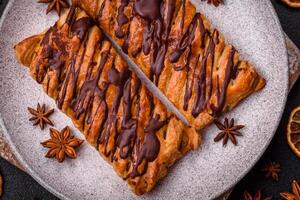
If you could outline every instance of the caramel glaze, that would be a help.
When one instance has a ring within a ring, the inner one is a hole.
[[[76,20],[76,8],[72,7],[68,15],[66,22],[69,26],[71,37],[77,37],[83,45],[84,49],[80,59],[76,59],[79,49],[75,52],[71,52],[69,66],[65,69],[66,60],[66,56],[60,56],[69,54],[66,48],[67,44],[57,41],[59,33],[56,26],[52,27],[46,34],[41,44],[44,48],[45,52],[43,56],[49,60],[49,70],[54,70],[58,78],[63,72],[67,76],[63,78],[59,78],[60,92],[57,98],[57,105],[62,110],[67,93],[67,88],[71,87],[73,91],[70,106],[74,113],[76,119],[83,117],[88,125],[92,124],[97,112],[105,112],[100,127],[97,142],[97,148],[101,145],[105,147],[104,155],[111,158],[111,163],[118,156],[114,155],[118,152],[121,159],[131,158],[132,162],[132,169],[127,178],[134,178],[146,174],[148,162],[153,162],[157,157],[160,150],[160,142],[156,134],[161,128],[167,124],[170,118],[160,122],[160,115],[154,113],[154,99],[150,94],[150,105],[151,109],[149,120],[145,129],[143,138],[139,137],[137,133],[138,125],[138,120],[132,116],[132,109],[133,99],[136,99],[137,112],[139,112],[139,94],[142,86],[140,80],[136,81],[133,88],[131,82],[133,74],[126,68],[119,72],[114,65],[107,71],[107,80],[102,82],[99,87],[101,76],[104,72],[104,67],[110,58],[110,51],[103,51],[101,54],[101,59],[97,67],[94,62],[90,62],[88,67],[89,71],[84,82],[81,87],[77,90],[79,71],[84,59],[88,38],[89,30],[93,23],[89,17],[84,17]],[[116,86],[116,90],[111,110],[106,101],[106,95],[110,85]],[[120,119],[117,115],[121,105],[123,101],[123,116],[119,133],[117,125]],[[96,97],[102,101],[98,106],[95,116],[93,116],[92,111],[93,102]],[[113,148],[107,149],[108,144],[111,137],[116,141]],[[96,67],[96,74],[92,76],[93,67]],[[60,44],[59,51],[53,48],[58,44]],[[77,71],[75,68],[76,62],[80,62]],[[141,171],[140,167],[141,163],[146,163]],[[48,91],[49,84],[45,90]],[[99,110],[102,106],[102,111]],[[95,50],[93,56],[94,58]]]

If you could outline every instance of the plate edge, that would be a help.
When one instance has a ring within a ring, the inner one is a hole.
[[[14,146],[10,135],[7,130],[0,112],[0,127],[3,132],[7,138],[9,144],[13,152],[22,165],[26,170],[26,172],[30,174],[36,181],[46,189],[59,198],[63,199],[70,200],[70,199],[61,193],[56,190],[40,178],[38,174],[32,169],[22,157],[18,149]],[[264,147],[262,152],[258,155],[249,168],[244,170],[235,182],[228,186],[221,192],[217,193],[212,196],[212,199],[218,198],[220,196],[225,192],[229,190],[235,186],[241,179],[247,175],[247,174],[255,165],[258,162],[269,146],[277,130],[283,114],[287,100],[289,84],[287,80],[287,84],[284,93],[285,98],[284,98],[282,103],[282,107],[280,111],[280,115],[276,121],[277,126],[274,127],[274,130],[272,130],[272,135],[269,140]],[[280,33],[281,42],[284,47],[286,64],[288,67],[288,56],[286,43],[284,37],[284,32],[280,24],[278,16],[271,2],[269,1],[265,1],[271,12],[272,18],[274,19],[278,29],[280,30],[281,34]],[[0,32],[1,32],[3,25],[4,20],[15,0],[9,0],[4,10],[0,19]],[[289,77],[289,70],[287,66],[286,76]]]

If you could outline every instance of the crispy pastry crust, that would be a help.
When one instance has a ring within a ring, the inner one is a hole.
[[[90,18],[81,10],[72,7],[71,10],[62,15],[58,22],[46,32],[26,39],[15,46],[16,56],[21,63],[29,68],[31,76],[38,82],[42,84],[44,91],[56,101],[59,108],[71,118],[76,126],[85,136],[88,142],[97,148],[103,158],[112,165],[119,176],[126,180],[133,191],[139,195],[150,191],[160,179],[167,175],[168,169],[177,160],[189,151],[197,148],[200,142],[199,135],[194,128],[189,128],[168,113],[164,106],[149,93],[134,74],[129,71],[127,65],[116,53],[109,42],[104,38],[99,28],[94,26]]]
[[[20,62],[29,67],[32,77],[42,84],[48,95],[56,99],[59,108],[69,115],[75,124],[85,135],[88,141],[98,149],[103,158],[110,162],[120,176],[127,180],[130,186],[136,194],[142,194],[151,190],[160,178],[166,175],[169,167],[189,150],[198,148],[199,142],[199,137],[196,131],[206,126],[222,113],[232,109],[243,99],[264,87],[265,81],[247,61],[242,60],[234,47],[225,43],[223,38],[217,30],[213,29],[208,21],[202,14],[196,13],[195,7],[187,0],[166,0],[162,1],[148,0],[131,1],[127,0],[75,0],[75,4],[80,6],[106,32],[128,53],[147,75],[181,111],[191,123],[193,128],[187,128],[175,118],[169,115],[163,105],[147,91],[143,85],[139,86],[139,81],[135,75],[129,72],[127,66],[117,54],[109,42],[105,40],[100,30],[93,25],[89,17],[82,11],[74,11],[74,6],[69,13],[62,16],[55,26],[49,29],[46,33],[31,37],[16,46],[16,55]]]
[[[227,44],[217,30],[211,27],[209,22],[204,15],[197,13],[195,7],[187,0],[166,0],[162,1],[144,0],[135,1],[121,0],[112,1],[106,0],[77,0],[73,1],[84,10],[128,53],[141,68],[158,86],[164,93],[182,112],[196,129],[200,129],[208,125],[216,117],[223,113],[232,109],[243,99],[265,86],[265,81],[247,61],[241,59],[238,52],[231,45]],[[154,10],[163,10],[160,14]]]

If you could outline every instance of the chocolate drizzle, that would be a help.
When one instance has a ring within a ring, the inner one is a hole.
[[[134,8],[137,14],[143,18],[148,21],[152,21],[160,18],[160,10],[162,1],[160,0],[136,0]]]
[[[172,21],[175,10],[175,0],[170,0],[164,5],[163,1],[159,0],[136,0],[134,7],[135,12],[146,21],[146,26],[143,38],[142,50],[145,55],[149,54],[152,48],[151,59],[151,74],[150,79],[158,84],[159,77],[164,67],[164,62],[168,46],[168,39]],[[136,52],[133,54],[137,54],[140,52]],[[165,13],[163,11],[165,7]],[[162,13],[159,12],[162,11]]]
[[[138,123],[137,125],[137,120],[133,119],[132,120],[131,107],[131,100],[132,102],[131,95],[131,79],[128,79],[128,80],[125,85],[124,90],[124,103],[123,101],[124,111],[122,125],[122,131],[118,140],[118,146],[120,150],[120,156],[122,159],[126,159],[132,152],[133,149],[136,142],[137,132],[136,134]],[[135,92],[138,90],[137,88]]]
[[[72,4],[66,20],[66,22],[70,27],[72,25],[74,20],[75,20],[74,16],[76,13],[76,7],[73,5]]]
[[[105,1],[103,1],[99,10],[99,12],[96,18],[97,19],[101,18],[103,15],[103,11],[105,7]]]
[[[225,105],[226,93],[228,85],[231,79],[235,79],[237,72],[237,67],[234,67],[233,61],[235,50],[233,49],[231,50],[225,72],[225,77],[220,87],[219,78],[217,74],[217,87],[216,85],[217,106],[211,105],[208,104],[212,96],[213,84],[213,75],[215,55],[215,49],[219,42],[219,33],[215,29],[211,36],[206,30],[200,13],[197,13],[194,17],[187,29],[183,34],[178,43],[174,51],[170,55],[170,63],[177,63],[183,54],[187,53],[187,56],[185,57],[184,66],[179,66],[181,67],[174,66],[175,71],[186,70],[187,74],[187,78],[185,90],[183,110],[188,110],[188,104],[192,96],[192,92],[194,87],[196,88],[196,96],[194,104],[192,110],[192,115],[196,118],[205,109],[209,107],[213,110],[213,115],[219,115],[222,111]],[[196,61],[194,68],[190,68],[189,63],[191,63],[191,59],[195,59],[191,57],[193,40],[195,39],[195,34],[199,28],[201,39],[200,37],[201,42],[200,47],[203,51],[202,55],[198,54],[196,57]],[[199,62],[200,62],[200,70],[199,75],[195,76],[195,72]],[[192,78],[191,82],[188,77],[191,70],[192,69]],[[205,36],[210,36],[206,47],[205,41],[207,37]],[[208,69],[207,67],[211,67]]]
[[[81,114],[85,113],[88,106],[90,106],[95,96],[97,96],[101,99],[105,99],[105,94],[108,87],[108,83],[104,83],[100,89],[98,86],[99,80],[103,70],[105,64],[108,58],[108,52],[103,52],[101,55],[101,60],[97,69],[97,73],[96,73],[95,77],[87,81],[85,81],[81,88],[78,96],[72,103],[72,105],[74,105],[73,109],[75,113],[75,115],[77,119],[79,118]]]
[[[150,105],[150,111],[148,124],[142,133],[138,136],[138,122],[140,109],[140,105],[145,103],[140,101],[141,81],[132,74],[127,67],[119,67],[123,69],[119,71],[113,62],[112,66],[107,70],[110,59],[114,59],[111,48],[101,52],[99,65],[95,63],[96,55],[96,49],[101,47],[105,38],[98,42],[89,56],[89,62],[86,71],[84,82],[79,84],[78,80],[80,71],[83,64],[86,59],[87,46],[89,42],[89,30],[93,24],[91,18],[85,17],[76,20],[76,8],[72,7],[67,18],[66,22],[69,26],[68,35],[60,33],[56,26],[50,29],[46,34],[42,42],[43,50],[43,58],[48,62],[47,69],[54,72],[58,82],[58,86],[57,104],[60,109],[71,109],[74,117],[81,123],[80,127],[88,135],[97,119],[97,115],[101,112],[101,122],[97,121],[99,129],[99,131],[95,138],[97,147],[106,157],[110,157],[112,162],[118,159],[117,151],[121,159],[128,159],[131,161],[127,171],[132,170],[127,177],[133,178],[143,175],[147,170],[148,162],[153,162],[157,157],[160,150],[160,142],[156,133],[164,126],[168,123],[169,119],[160,122],[160,115],[154,113],[154,100],[151,94],[146,94]],[[111,109],[106,101],[108,96],[114,95]],[[118,113],[122,106],[123,112],[123,117],[119,118]],[[48,77],[47,81],[47,92],[50,85],[49,82],[52,77]],[[108,92],[109,89],[113,89],[114,93]],[[140,170],[141,166],[144,161],[143,170]],[[67,45],[76,45],[71,48]],[[75,36],[78,40],[72,40]],[[124,1],[124,7],[127,1]]]
[[[212,63],[210,71],[212,71],[214,56],[215,48],[215,44],[212,38],[211,38],[209,42],[209,44],[204,57],[202,61],[201,62],[201,70],[196,82],[196,92],[197,94],[195,103],[192,112],[193,117],[197,117],[203,110],[211,96],[211,91],[212,85],[211,87],[212,81],[208,82],[211,84],[207,85],[207,79],[211,80],[212,78],[212,72],[208,78],[207,75],[207,63],[209,58],[210,58]],[[206,88],[208,88],[208,91],[206,91]]]
[[[217,95],[218,103],[216,107],[214,106],[213,105],[213,110],[215,115],[219,115],[223,110],[225,104],[226,98],[227,89],[231,79],[233,79],[235,76],[236,75],[231,72],[234,70],[234,57],[236,50],[232,47],[231,51],[230,52],[228,61],[226,66],[225,75],[221,88],[220,87],[218,83],[217,91],[218,89]],[[219,80],[219,77],[218,78]]]
[[[65,82],[66,83],[63,88],[61,93],[58,97],[57,102],[58,108],[62,109],[62,108],[67,91],[67,85],[70,79],[72,78],[72,86],[73,90],[75,90],[75,86],[77,81],[79,70],[75,72],[76,56],[78,54],[79,48],[71,57],[70,65],[69,66],[71,74],[70,72]],[[69,26],[73,35],[79,38],[81,42],[84,38],[86,38],[89,29],[92,25],[92,21],[89,17],[84,17],[74,22],[74,23]],[[74,19],[76,12],[71,10],[71,12],[69,12],[67,19],[70,19],[67,21],[74,21]],[[87,39],[85,39],[84,45],[86,46]],[[83,58],[82,56],[81,63]],[[81,55],[84,56],[84,55],[85,54]]]
[[[104,154],[108,157],[111,152],[106,152],[108,141],[109,140],[111,135],[111,131],[113,132],[115,140],[115,146],[116,146],[118,134],[117,129],[117,119],[118,121],[117,114],[119,108],[122,96],[123,96],[124,86],[127,80],[129,80],[130,75],[130,71],[127,69],[121,72],[118,72],[114,67],[109,70],[108,75],[108,84],[111,84],[116,86],[117,87],[114,101],[110,112],[109,117],[105,124],[104,128],[98,140],[98,145],[101,144],[105,144],[105,150]]]
[[[171,63],[176,63],[184,52],[188,49],[189,52],[191,48],[191,45],[195,37],[195,32],[197,27],[197,23],[199,19],[199,13],[195,15],[191,23],[188,28],[185,32],[177,45],[175,50],[174,52],[170,54],[170,59]],[[204,36],[205,35],[202,35],[202,39]]]
[[[198,55],[196,59],[196,62],[193,68],[192,80],[190,84],[190,82],[187,78],[186,84],[184,98],[184,105],[183,107],[185,111],[188,109],[188,104],[190,100],[190,99],[192,96],[192,90],[194,86],[194,78],[197,65],[197,64],[199,61],[200,55]],[[190,70],[189,68],[188,68],[186,68],[187,74],[187,76],[188,78]]]
[[[46,60],[47,62],[45,68],[40,68],[41,62],[37,63],[36,67],[35,68],[35,72],[37,76],[36,79],[38,83],[42,83],[42,82],[46,75],[47,71],[47,70],[52,71],[54,71],[58,79],[58,82],[61,82],[63,72],[65,64],[64,58],[66,54],[66,48],[65,43],[61,42],[57,38],[59,34],[56,25],[52,27],[46,32],[45,36],[41,42],[41,46],[45,46],[44,47],[41,54],[42,58]],[[52,47],[55,46],[59,49],[58,50]],[[48,83],[50,81],[48,76]],[[43,69],[43,71],[42,72],[39,70]],[[48,87],[46,89],[48,92]]]
[[[122,26],[127,23],[129,22],[129,20],[127,16],[126,16],[124,12],[126,7],[129,3],[129,0],[121,0],[121,4],[118,10],[117,21],[118,26],[116,31],[115,33],[118,38],[123,38],[125,35],[124,31],[122,30]]]
[[[86,34],[89,29],[89,28],[93,26],[93,22],[91,18],[87,17],[83,17],[78,20],[72,25],[71,30],[74,35],[76,35],[82,40]]]
[[[141,172],[140,173],[138,169],[145,159],[146,165],[147,166],[148,162],[152,162],[157,158],[160,148],[160,142],[156,135],[156,132],[162,128],[162,127],[168,123],[169,119],[168,119],[164,121],[159,121],[161,116],[157,115],[156,114],[154,118],[152,115],[147,126],[145,129],[145,134],[143,143],[140,145],[141,142],[139,141],[137,156],[137,161],[133,169],[131,174],[131,178],[134,178],[138,176],[141,176],[146,173],[147,167],[146,167]]]
[[[55,71],[56,74],[58,78],[58,81],[61,82],[62,76],[61,78],[62,70],[63,66],[64,68],[65,62],[62,58],[61,60],[61,58],[63,55],[62,51],[58,51],[54,50],[50,53],[51,55],[52,56],[48,57],[49,61],[49,69],[53,71]]]
[[[48,31],[47,29],[47,32],[46,32],[44,37],[42,41],[41,40],[41,45],[48,45],[49,44],[50,36],[53,31],[53,27],[50,27]]]
[[[202,42],[201,43],[202,47],[206,47],[204,43],[207,32],[205,29],[200,13],[197,13],[194,17],[192,21],[189,26],[183,34],[174,51],[170,55],[170,63],[174,63],[178,62],[183,53],[187,52],[188,56],[187,55],[183,66],[175,67],[176,72],[185,69],[187,73],[187,77],[185,93],[184,98],[184,107],[183,105],[184,110],[188,110],[188,103],[192,95],[192,90],[194,86],[194,75],[197,65],[199,61],[200,55],[198,55],[196,59],[196,63],[193,69],[192,79],[191,84],[188,78],[190,71],[189,64],[191,60],[192,46],[193,41],[195,38],[195,34],[198,25],[200,33]],[[200,95],[197,96],[196,102],[194,106],[193,112],[193,116],[196,117],[200,113],[203,108],[204,104],[204,98],[206,86],[205,78],[206,68],[206,63],[208,56],[214,54],[214,47],[212,43],[202,63],[202,67],[200,76],[196,83],[201,85],[196,89]]]

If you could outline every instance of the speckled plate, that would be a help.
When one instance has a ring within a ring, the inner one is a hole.
[[[194,0],[198,7],[225,36],[228,42],[234,44],[244,58],[249,60],[267,80],[267,85],[263,91],[253,95],[241,104],[232,112],[226,116],[237,118],[237,123],[247,125],[243,130],[244,137],[238,138],[240,144],[236,147],[230,144],[225,147],[220,143],[212,142],[217,130],[213,125],[204,131],[202,149],[189,154],[178,162],[171,170],[168,176],[158,184],[154,191],[141,197],[137,197],[128,189],[127,185],[99,155],[91,146],[86,143],[80,148],[78,160],[67,160],[63,164],[44,158],[46,151],[39,143],[49,137],[48,131],[41,131],[30,124],[28,118],[27,106],[35,106],[37,102],[43,102],[50,106],[55,107],[54,102],[44,94],[41,88],[30,76],[26,68],[18,64],[14,56],[13,46],[19,41],[33,34],[38,33],[56,21],[56,15],[45,15],[45,5],[37,4],[35,0],[11,0],[1,20],[0,43],[0,107],[2,130],[7,136],[14,151],[24,167],[39,183],[62,199],[153,199],[170,199],[174,200],[187,199],[212,199],[227,190],[239,181],[252,167],[266,149],[277,127],[283,111],[288,91],[288,70],[286,49],[281,28],[271,4],[269,0],[226,0],[226,5],[214,8],[198,0]],[[70,125],[77,136],[82,137],[81,133],[73,127],[71,122],[66,116],[56,109],[55,115],[51,117],[59,129],[66,125]]]

